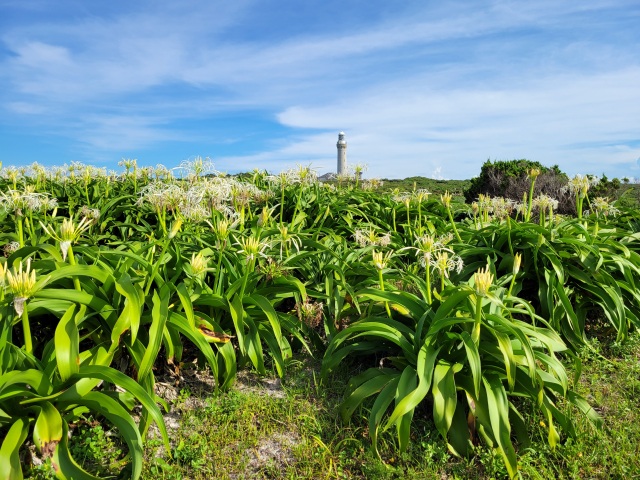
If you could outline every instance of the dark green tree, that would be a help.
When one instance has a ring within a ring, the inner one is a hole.
[[[563,173],[557,165],[547,167],[538,162],[525,159],[517,159],[506,161],[495,161],[487,160],[483,165],[479,176],[472,179],[468,188],[464,191],[465,201],[470,203],[478,199],[480,194],[488,195],[494,197],[498,196],[507,198],[517,201],[521,201],[524,195],[529,193],[530,183],[528,172],[532,169],[538,169],[540,173],[536,180],[534,194],[536,196],[543,193],[559,200],[559,212],[564,213],[570,213],[574,207],[567,194],[563,189],[568,181],[567,175]]]

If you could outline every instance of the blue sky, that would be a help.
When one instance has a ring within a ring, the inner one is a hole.
[[[546,1],[497,1],[263,0],[152,2],[61,0],[0,0],[0,160],[6,165],[42,164],[59,165],[75,161],[112,168],[123,158],[137,158],[140,164],[174,166],[197,155],[212,158],[217,169],[231,173],[259,168],[275,173],[298,164],[311,165],[320,173],[335,171],[337,132],[347,133],[349,163],[368,164],[367,177],[400,178],[414,175],[458,179],[476,177],[484,160],[532,159],[549,166],[557,164],[568,174],[588,173],[640,178],[640,3],[636,0]]]

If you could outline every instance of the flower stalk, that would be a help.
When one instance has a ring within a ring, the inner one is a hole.
[[[482,320],[482,308],[483,298],[486,297],[493,282],[493,275],[489,270],[488,264],[485,268],[480,270],[474,274],[474,285],[476,296],[476,303],[475,320],[471,337],[473,342],[477,345],[479,344]]]
[[[462,243],[462,240],[456,226],[452,213],[451,208],[451,204],[452,196],[447,190],[441,197],[442,204],[444,205],[447,212],[450,223],[457,241]]]
[[[372,259],[374,266],[378,271],[379,286],[381,291],[385,291],[384,284],[383,271],[386,267],[393,253],[391,252],[385,253],[372,250]],[[384,302],[386,313],[391,319],[392,317],[391,312],[387,301]]]
[[[532,168],[528,170],[528,176],[530,180],[530,186],[528,198],[527,209],[525,221],[529,223],[531,215],[533,204],[533,196],[535,183],[536,179],[541,173],[540,169],[536,168]]]
[[[512,295],[512,291],[515,284],[516,277],[519,272],[521,265],[522,258],[522,254],[519,252],[514,255],[512,274],[512,278],[508,290],[507,297],[510,297]]]
[[[26,268],[23,269],[23,264],[21,261],[17,270],[14,266],[13,272],[6,270],[6,277],[9,287],[14,297],[14,308],[21,320],[25,345],[25,350],[27,354],[33,354],[33,344],[27,307],[26,302],[34,293],[36,281],[36,275],[35,270],[31,270],[31,259],[29,258],[26,263]]]
[[[146,297],[149,293],[152,285],[154,281],[155,277],[158,272],[161,263],[172,239],[177,235],[181,228],[183,221],[181,218],[177,218],[173,223],[170,231],[163,242],[161,252],[158,261],[154,263],[153,268],[146,287],[144,292]]]

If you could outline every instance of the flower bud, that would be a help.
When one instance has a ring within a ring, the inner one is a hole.
[[[181,218],[177,218],[173,223],[170,231],[168,237],[169,239],[173,239],[177,234],[180,230],[183,221]]]
[[[521,266],[522,256],[520,252],[519,252],[515,254],[513,264],[513,275],[517,275],[519,271]]]
[[[479,271],[474,274],[474,285],[476,293],[480,298],[486,296],[493,281],[493,274],[489,270],[489,266],[487,265],[484,270],[480,269]]]

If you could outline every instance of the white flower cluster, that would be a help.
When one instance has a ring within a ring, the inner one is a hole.
[[[90,207],[85,205],[86,206],[82,206],[79,212],[80,217],[86,218],[91,224],[96,224],[99,219],[101,214],[99,209]]]
[[[620,213],[619,209],[618,209],[605,197],[598,197],[591,201],[591,206],[597,216],[614,216]],[[589,214],[588,210],[585,214]]]
[[[453,271],[455,270],[458,274],[462,271],[464,264],[461,257],[453,253],[448,249],[443,249],[436,254],[429,264],[436,269],[440,275],[449,278],[449,272]]]
[[[421,266],[425,268],[429,265],[433,265],[432,261],[436,255],[443,251],[454,256],[454,251],[446,246],[453,238],[453,234],[442,235],[438,237],[430,234],[425,234],[416,238],[416,247],[405,247],[416,251]]]
[[[126,178],[136,177],[146,179],[169,179],[173,177],[171,170],[160,164],[155,167],[138,167],[136,159],[123,159],[117,164],[127,169],[123,174],[113,170],[107,172],[107,168],[86,165],[81,162],[73,162],[59,166],[46,167],[36,162],[28,166],[18,167],[11,166],[4,168],[0,168],[0,177],[9,180],[15,185],[24,179],[29,178],[41,180],[47,179],[59,183],[71,180],[76,181],[81,180],[85,182],[95,179],[104,178],[108,180],[122,180]]]
[[[212,160],[208,157],[204,158],[198,156],[191,159],[183,160],[177,169],[183,178],[187,178],[193,180],[204,176],[211,175],[217,176],[221,173],[216,171]]]
[[[0,207],[9,212],[13,212],[17,215],[22,216],[26,215],[30,213],[43,212],[55,209],[58,205],[57,199],[51,197],[46,193],[38,193],[34,192],[32,187],[27,187],[24,191],[14,190],[9,190],[0,194]]]
[[[384,181],[379,179],[369,179],[362,182],[362,190],[368,191],[372,191],[382,187],[384,185]]]
[[[593,186],[597,185],[599,181],[598,177],[594,176],[588,175],[583,176],[578,174],[571,179],[567,185],[563,188],[563,192],[568,192],[575,196],[580,198],[584,198],[587,194],[588,190]]]
[[[275,187],[282,188],[285,186],[293,184],[310,185],[317,183],[318,179],[316,171],[309,166],[298,165],[297,167],[284,171],[277,175],[272,175],[265,178]]]
[[[533,208],[536,209],[536,208],[541,212],[547,212],[551,213],[557,210],[559,204],[558,200],[551,197],[545,194],[541,194],[533,199]]]
[[[388,246],[391,242],[391,236],[390,232],[379,236],[371,227],[367,230],[363,229],[357,229],[354,233],[353,237],[355,241],[360,247],[364,247],[372,245],[377,246]]]
[[[231,177],[214,176],[203,178],[194,183],[157,181],[153,181],[140,190],[140,197],[137,203],[140,206],[148,204],[158,213],[165,211],[172,213],[178,213],[186,220],[198,223],[211,218],[214,211],[220,212],[226,218],[236,218],[238,210],[252,203],[264,203],[273,193],[261,190],[253,184],[239,181]]]

